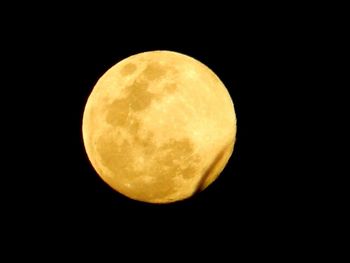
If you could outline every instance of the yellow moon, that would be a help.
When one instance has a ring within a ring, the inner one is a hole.
[[[236,135],[236,117],[232,100],[225,86],[209,68],[194,58],[173,51],[151,51],[130,56],[113,66],[98,80],[87,101],[84,111],[82,128],[84,144],[89,160],[100,177],[111,187],[120,193],[132,199],[152,203],[169,203],[188,198],[204,189],[216,179],[224,168],[233,152]]]

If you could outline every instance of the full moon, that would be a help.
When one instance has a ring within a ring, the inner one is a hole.
[[[232,154],[236,136],[236,117],[233,103],[228,90],[212,70],[194,58],[180,53],[169,51],[151,51],[130,56],[113,66],[98,80],[87,101],[84,111],[82,125],[83,140],[87,155],[97,173],[107,184],[118,192],[134,200],[152,203],[169,203],[185,199],[203,190],[213,182],[223,170]]]

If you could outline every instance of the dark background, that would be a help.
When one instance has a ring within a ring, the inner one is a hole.
[[[48,108],[39,109],[43,115],[47,109],[51,116],[47,117],[41,139],[46,141],[44,156],[45,163],[45,180],[39,183],[40,188],[45,194],[45,208],[64,220],[67,225],[74,224],[75,220],[88,220],[90,228],[95,229],[106,226],[103,221],[123,222],[126,228],[133,226],[147,229],[151,226],[161,233],[165,227],[174,230],[185,227],[193,230],[211,225],[214,231],[233,231],[242,227],[249,231],[264,224],[272,225],[281,223],[290,204],[288,194],[292,178],[290,174],[291,168],[286,163],[283,147],[288,143],[282,135],[284,113],[281,113],[285,93],[275,87],[281,79],[277,74],[274,58],[269,53],[270,49],[261,45],[257,48],[252,39],[250,43],[228,40],[224,44],[203,46],[199,44],[190,46],[164,43],[137,45],[122,45],[115,41],[108,41],[95,45],[79,42],[63,49],[63,54],[55,58],[60,66],[48,67],[52,77],[50,98],[42,101]],[[147,50],[172,50],[189,55],[201,61],[212,69],[221,79],[229,90],[234,103],[237,116],[237,140],[234,152],[228,164],[222,174],[207,190],[188,200],[166,205],[152,205],[131,200],[115,192],[100,179],[87,159],[82,140],[81,129],[83,110],[88,96],[99,77],[114,64],[130,55]]]
[[[16,149],[10,155],[21,162],[10,163],[12,184],[4,184],[5,202],[10,211],[5,215],[21,237],[29,242],[38,235],[43,242],[63,240],[67,243],[95,240],[113,239],[114,243],[139,244],[174,244],[182,250],[191,249],[197,243],[214,245],[235,240],[244,243],[254,240],[263,246],[265,241],[271,239],[278,240],[297,235],[301,225],[305,226],[306,215],[313,206],[304,193],[306,180],[304,176],[308,171],[300,165],[305,149],[298,146],[300,135],[308,136],[301,119],[297,118],[305,90],[300,89],[303,62],[299,60],[299,52],[303,47],[303,42],[293,37],[293,25],[268,19],[264,15],[233,18],[239,12],[229,8],[231,14],[209,15],[196,19],[190,12],[185,23],[177,24],[181,16],[174,19],[165,15],[145,18],[135,25],[113,19],[118,15],[109,17],[112,21],[105,22],[91,16],[88,23],[76,16],[78,11],[51,17],[51,13],[45,13],[43,19],[29,20],[9,31],[11,36],[5,40],[9,47],[3,50],[10,58],[7,68],[12,85],[19,88],[10,90],[9,101],[14,109],[21,105],[15,118],[9,118],[10,128],[9,133],[16,136]],[[112,66],[124,58],[137,53],[152,50],[172,50],[192,56],[205,64],[215,72],[226,86],[233,100],[237,117],[237,139],[233,154],[220,177],[203,192],[187,200],[166,205],[152,205],[131,200],[117,193],[100,179],[88,160],[83,145],[81,129],[83,112],[86,101],[97,80]]]
[[[267,217],[280,216],[279,212],[285,207],[285,193],[289,188],[286,182],[293,179],[289,176],[291,166],[285,166],[287,157],[284,147],[288,147],[288,142],[282,132],[290,127],[285,127],[288,111],[285,110],[288,103],[288,84],[281,74],[277,58],[269,45],[256,44],[257,38],[241,41],[235,38],[222,40],[219,44],[181,44],[163,41],[143,44],[125,43],[113,38],[96,43],[87,38],[66,38],[62,44],[44,43],[46,55],[30,52],[31,61],[35,62],[35,84],[28,94],[32,99],[26,113],[36,117],[28,125],[28,137],[33,136],[29,143],[40,152],[39,156],[35,155],[36,162],[29,162],[29,166],[34,166],[37,179],[35,189],[32,194],[37,197],[34,205],[38,207],[40,212],[51,211],[68,220],[81,217],[112,218],[129,222],[141,217],[149,218],[150,221],[163,217],[171,221],[192,221],[195,226],[199,223],[208,224],[213,220],[219,226],[230,220],[253,225]],[[95,84],[105,71],[122,59],[133,54],[150,50],[172,50],[192,56],[210,67],[220,78],[226,86],[233,100],[237,116],[237,139],[234,152],[227,166],[220,177],[207,190],[188,200],[168,205],[150,205],[130,200],[120,195],[107,186],[97,175],[87,159],[83,144],[81,130],[83,110],[87,99]],[[37,45],[34,50],[42,48]],[[29,99],[24,94],[23,99]]]

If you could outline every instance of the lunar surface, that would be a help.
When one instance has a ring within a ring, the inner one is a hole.
[[[84,110],[82,131],[85,148],[90,162],[100,177],[111,187],[120,193],[132,199],[152,203],[168,203],[188,198],[204,189],[216,179],[225,167],[233,151],[236,134],[236,118],[233,103],[227,89],[217,76],[204,64],[186,55],[169,51],[150,51],[131,56],[121,61],[112,67],[98,80],[89,97]]]

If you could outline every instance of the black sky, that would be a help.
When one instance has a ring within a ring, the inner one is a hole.
[[[93,27],[77,22],[70,27],[69,23],[63,27],[58,23],[49,27],[31,31],[29,25],[13,47],[11,70],[15,81],[21,86],[21,97],[15,102],[25,105],[22,114],[25,120],[19,124],[26,130],[25,137],[18,135],[21,140],[20,155],[25,157],[13,179],[7,199],[11,200],[10,209],[17,219],[24,218],[23,229],[35,233],[47,229],[50,237],[63,233],[69,237],[73,232],[83,236],[91,233],[112,233],[123,236],[135,235],[136,240],[143,239],[147,236],[172,237],[183,234],[187,240],[200,240],[202,235],[213,233],[230,237],[239,234],[246,237],[256,232],[267,236],[269,231],[278,232],[280,228],[292,231],[300,218],[293,211],[307,210],[302,204],[300,195],[303,182],[302,174],[296,164],[298,160],[296,145],[299,130],[294,115],[296,91],[293,85],[293,74],[298,75],[293,63],[296,51],[290,48],[291,40],[284,36],[281,29],[268,30],[256,21],[251,25],[241,21],[244,25],[237,30],[232,26],[212,28],[195,23],[183,34],[175,28],[153,27],[148,31],[144,28],[122,31],[103,31],[104,27]],[[122,59],[137,53],[152,50],[172,50],[192,56],[205,64],[215,72],[226,86],[233,100],[237,117],[237,139],[234,152],[222,174],[208,189],[190,199],[167,205],[152,205],[131,200],[115,192],[100,179],[88,161],[83,145],[81,129],[83,111],[87,98],[99,77],[108,69]]]
[[[53,56],[59,62],[52,68],[52,60],[47,69],[52,79],[43,102],[52,114],[48,117],[43,136],[48,144],[43,146],[48,152],[43,152],[44,160],[48,159],[44,173],[47,181],[40,181],[40,189],[48,195],[47,206],[50,210],[65,217],[82,217],[86,215],[110,218],[117,220],[122,218],[128,222],[140,217],[145,217],[152,221],[162,216],[173,222],[184,217],[191,221],[201,218],[200,222],[208,223],[212,220],[219,225],[232,224],[228,222],[252,222],[256,219],[277,215],[285,205],[285,191],[289,190],[285,179],[288,174],[288,167],[284,167],[283,158],[279,153],[284,143],[279,131],[284,128],[276,106],[283,102],[273,101],[281,91],[274,88],[279,79],[276,75],[275,66],[271,67],[271,58],[268,54],[270,49],[264,50],[260,45],[260,50],[256,50],[253,42],[246,46],[233,40],[226,45],[201,46],[172,45],[159,43],[152,45],[118,45],[118,42],[108,43],[103,42],[96,45],[88,45],[78,42],[62,50],[63,54]],[[88,96],[99,77],[113,65],[125,57],[143,51],[160,49],[177,51],[194,57],[210,67],[221,79],[228,89],[233,99],[237,116],[237,140],[234,152],[227,166],[218,180],[205,191],[195,197],[185,201],[163,206],[145,204],[130,200],[117,193],[102,182],[88,161],[84,148],[81,135],[81,126],[83,110]],[[46,108],[41,108],[41,114],[45,114]]]

